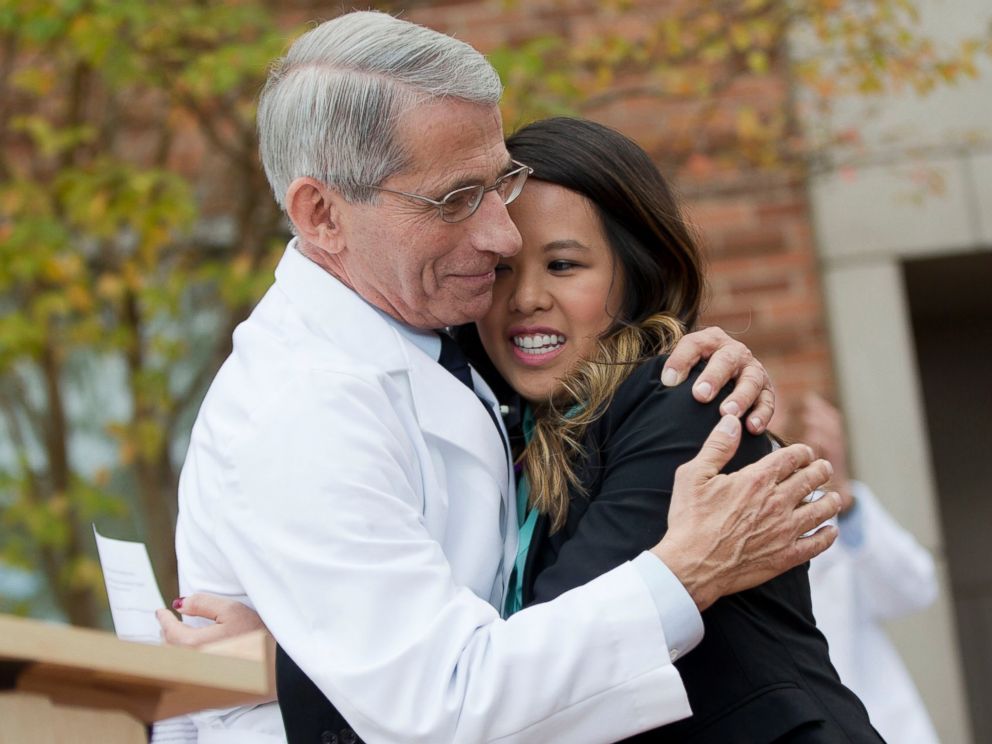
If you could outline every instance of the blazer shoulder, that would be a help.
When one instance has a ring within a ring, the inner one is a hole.
[[[589,430],[589,444],[606,452],[619,453],[656,446],[660,442],[676,444],[686,452],[697,452],[721,418],[720,405],[733,389],[734,380],[724,386],[710,402],[702,403],[694,399],[692,389],[705,366],[705,362],[698,363],[678,386],[668,387],[659,380],[668,355],[660,355],[639,364],[620,385],[602,415]],[[723,472],[731,472],[760,458],[771,451],[771,442],[766,435],[753,435],[744,430],[737,453]]]
[[[613,430],[632,424],[644,418],[678,420],[683,433],[687,426],[693,431],[708,432],[720,418],[719,405],[732,389],[732,384],[720,391],[711,403],[701,403],[693,397],[692,388],[705,366],[704,361],[695,366],[684,381],[676,386],[666,386],[661,381],[661,372],[669,355],[659,355],[638,364],[618,387],[604,411],[604,419],[609,429]]]

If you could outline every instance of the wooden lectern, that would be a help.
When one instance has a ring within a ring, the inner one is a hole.
[[[235,643],[217,644],[209,652],[120,641],[110,633],[52,624],[0,615],[0,744],[145,744],[147,723],[203,709],[230,706],[274,699],[272,645],[261,632],[234,639]]]

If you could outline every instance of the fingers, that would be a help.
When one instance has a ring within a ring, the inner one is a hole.
[[[828,492],[817,500],[802,504],[793,511],[793,526],[798,535],[807,536],[830,519],[838,515],[842,505],[840,496],[835,492]]]
[[[226,611],[230,611],[240,604],[235,600],[210,594],[197,593],[186,597],[177,598],[173,603],[173,608],[185,616],[192,616],[205,618],[215,621]]]
[[[765,430],[775,411],[776,399],[774,390],[771,386],[771,380],[765,375],[769,385],[761,390],[752,410],[747,417],[747,429],[753,434],[760,434]]]
[[[727,341],[734,341],[721,329],[713,327],[687,334],[681,338],[672,351],[663,369],[661,380],[665,386],[674,386],[680,384],[685,380],[690,370],[703,358],[708,358]]]
[[[197,647],[226,637],[226,631],[220,630],[225,626],[213,625],[202,627],[195,627],[185,624],[169,611],[163,608],[156,610],[156,616],[162,629],[163,639],[167,644],[172,645],[191,647]]]
[[[812,559],[823,552],[832,545],[839,533],[835,525],[824,525],[811,534],[797,540],[793,549],[790,568],[800,565]]]
[[[789,503],[799,504],[814,491],[827,483],[834,472],[829,462],[818,458],[779,480],[779,491]],[[794,445],[793,446],[805,449],[808,454],[812,451],[804,445]]]
[[[698,482],[706,480],[718,474],[734,456],[740,443],[741,429],[739,420],[733,416],[724,416],[712,431],[703,444],[699,453],[691,460],[678,470],[683,471],[683,467],[693,474],[694,479]]]
[[[766,385],[770,385],[767,375],[762,365],[753,359],[740,371],[735,388],[720,406],[720,413],[738,416],[749,410],[758,399],[760,394]],[[711,366],[716,358],[710,362]]]
[[[172,613],[162,608],[155,611],[156,617],[162,629],[163,638],[166,643],[173,644],[173,639],[177,633],[177,625],[180,629],[183,624]]]
[[[770,483],[781,483],[791,476],[797,471],[808,466],[815,458],[812,449],[804,444],[795,444],[775,450],[758,461],[742,468],[740,472],[767,471]],[[806,493],[815,489],[811,488]]]
[[[738,406],[738,411],[726,410],[727,401],[721,409],[721,412],[739,416],[750,407],[760,389],[758,380],[763,378],[764,370],[759,363],[754,361],[750,351],[742,344],[728,337],[727,344],[717,349],[707,363],[693,387],[693,398],[703,403],[711,401],[720,389],[747,370],[748,374],[746,379],[738,382],[728,401],[735,401]],[[741,381],[745,384],[745,389],[740,391]]]
[[[662,372],[662,383],[672,387],[684,381],[690,369],[701,359],[708,358],[708,362],[693,388],[693,398],[704,403],[713,400],[719,390],[732,380],[737,379],[736,387],[721,405],[720,414],[740,416],[753,407],[748,420],[748,430],[757,434],[764,430],[774,413],[775,401],[773,386],[762,364],[754,358],[747,346],[729,336],[721,329],[713,327],[684,336],[673,350]]]

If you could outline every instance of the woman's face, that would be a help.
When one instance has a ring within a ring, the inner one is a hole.
[[[492,307],[477,325],[485,350],[505,380],[526,399],[533,402],[547,400],[574,362],[591,356],[599,336],[610,326],[621,302],[622,282],[599,218],[588,198],[557,185],[532,179],[521,196],[508,209],[524,243],[521,251],[497,265]]]

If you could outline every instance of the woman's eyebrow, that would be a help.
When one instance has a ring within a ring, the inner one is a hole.
[[[575,250],[585,252],[589,250],[589,247],[579,241],[572,239],[560,239],[544,244],[544,252],[550,252],[556,250]]]

